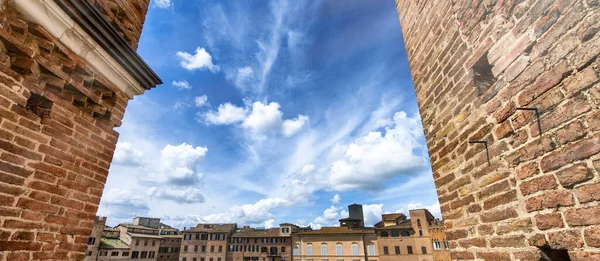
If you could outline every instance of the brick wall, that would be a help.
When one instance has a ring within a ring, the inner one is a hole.
[[[0,12],[0,261],[31,260],[82,260],[102,193],[118,136],[113,128],[120,125],[128,98],[107,79],[97,73],[76,55],[52,37],[42,27],[28,22],[5,1]]]
[[[110,22],[113,26],[129,44],[133,49],[137,49],[137,48],[143,25],[148,8],[150,0],[88,0],[97,8],[105,19]]]
[[[600,21],[600,2],[596,0],[561,0],[557,1],[535,0],[466,0],[444,1],[396,0],[397,7],[427,141],[434,177],[452,251],[452,258],[459,260],[540,260],[540,249],[552,254],[566,251],[551,252],[547,249],[567,249],[571,260],[600,260],[600,153]],[[485,144],[468,141],[487,141],[489,166]],[[540,132],[535,111],[530,109],[537,109],[539,113]]]

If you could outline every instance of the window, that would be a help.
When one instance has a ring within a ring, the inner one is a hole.
[[[392,231],[391,233],[391,237],[399,237],[399,232],[397,231]]]
[[[148,258],[149,257],[150,258],[154,258],[155,256],[155,251],[150,251],[149,254]]]
[[[341,243],[337,243],[336,248],[336,254],[339,256],[343,255],[343,248]]]
[[[210,252],[214,252],[215,248],[214,250],[215,246],[213,245],[211,246],[210,247]]]
[[[202,257],[201,256],[200,261],[205,261],[205,259],[206,258]]]
[[[374,256],[375,254],[375,248],[374,244],[370,244],[368,247],[369,254],[370,256]]]
[[[277,243],[277,238],[271,238],[271,243]]]
[[[307,252],[306,255],[310,255],[308,256],[312,255],[312,244],[307,244],[306,251]]]
[[[148,244],[148,240],[146,240],[148,239],[144,240],[144,246],[147,246]]]
[[[395,246],[395,254],[400,254],[401,253],[400,246]]]
[[[196,246],[198,245],[194,246],[194,252],[198,252],[198,246]]]
[[[384,255],[388,255],[389,253],[388,247],[386,246],[384,246],[383,249]]]
[[[129,252],[127,251],[123,252],[122,251],[122,256],[129,256]]]
[[[222,252],[222,245],[219,245],[218,248],[218,252]]]
[[[289,228],[281,228],[283,234],[284,233],[289,233]]]
[[[223,241],[224,239],[225,241],[225,235],[223,234],[219,234],[219,240]]]
[[[412,247],[413,246],[407,246],[407,250],[408,254],[413,254]]]
[[[221,261],[221,260],[220,256],[218,259],[217,257],[217,261]]]
[[[285,247],[281,247],[281,252],[284,253],[285,253],[286,250]]]
[[[214,240],[212,241],[217,240],[217,234],[211,234],[210,236],[210,240]]]
[[[266,253],[267,251],[267,247],[261,247],[261,251],[262,253]]]
[[[97,238],[93,237],[89,237],[88,241],[88,245],[94,245],[95,243],[95,239]]]
[[[200,234],[198,233],[195,234],[195,239],[198,240],[200,239]]]
[[[277,254],[277,247],[271,247],[270,249],[270,253],[273,254]]]
[[[117,251],[112,251],[111,254],[111,256],[118,256],[119,254],[119,252]]]
[[[187,261],[187,259],[188,258],[184,257],[183,256],[182,261]]]
[[[354,256],[358,256],[358,244],[356,243],[352,243],[352,255]]]
[[[423,231],[421,230],[419,230],[419,236],[423,236]]]
[[[186,245],[185,247],[184,245],[183,252],[188,252],[188,246]]]
[[[384,231],[385,232],[381,232],[380,236],[383,237],[389,237],[389,233]]]
[[[228,250],[229,252],[233,252],[234,248],[234,246],[233,245],[229,245]]]
[[[146,251],[141,251],[140,258],[147,258],[148,254],[148,252]]]
[[[184,234],[184,240],[191,240],[191,234]]]
[[[139,244],[139,239],[136,239],[135,241],[135,245],[138,246]]]
[[[449,246],[447,241],[444,241],[444,243],[445,249],[449,249]]]
[[[209,258],[209,261],[213,261],[214,259],[213,258]]]
[[[206,252],[206,246],[205,245],[201,247],[201,252]]]
[[[326,256],[327,254],[327,244],[323,243],[321,246],[321,254],[322,256]]]
[[[433,249],[436,250],[440,250],[441,248],[441,246],[440,242],[433,242]]]
[[[295,244],[293,248],[293,254],[294,256],[298,256],[299,254],[299,245],[297,244]]]
[[[417,225],[420,229],[421,226],[421,222],[420,219],[417,219]]]
[[[402,231],[401,235],[404,237],[409,237],[410,235],[408,231]]]
[[[201,240],[208,240],[208,234],[201,234]]]
[[[152,246],[155,246],[156,240],[152,240]]]
[[[422,254],[427,254],[427,250],[426,247],[421,247]]]
[[[193,259],[192,257],[192,261],[197,261],[197,258],[194,257]]]

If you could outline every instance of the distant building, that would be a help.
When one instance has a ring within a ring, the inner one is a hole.
[[[320,230],[300,229],[296,233],[292,233],[293,257],[293,261],[379,261],[379,256],[377,242],[377,237],[374,228],[365,228],[362,210],[362,206],[357,204],[349,205],[349,218],[340,219],[340,227],[322,227]]]
[[[88,240],[88,244],[86,254],[84,261],[96,260],[96,256],[98,255],[98,250],[103,233],[106,226],[106,217],[95,216],[95,219],[93,229],[91,234]]]
[[[291,234],[295,225],[289,224],[281,224],[280,227],[267,229],[244,227],[235,231],[229,239],[228,251],[227,256],[227,261],[291,261],[292,254],[292,245]]]
[[[448,242],[446,236],[444,222],[440,220],[434,220],[429,226],[429,236],[432,244],[433,252],[433,261],[449,261],[451,260]]]
[[[438,230],[443,227],[442,221],[435,219],[431,213],[425,209],[409,210],[410,220],[403,214],[399,213],[382,215],[382,221],[376,224],[377,241],[379,246],[380,258],[381,261],[426,261],[448,260],[446,259],[434,259],[434,252],[436,257],[442,256],[441,249],[434,251],[435,244],[429,235],[432,231],[436,236],[436,240],[440,240],[442,231]]]
[[[197,226],[183,231],[183,239],[181,243],[180,261],[225,261],[227,257],[227,244],[229,236],[237,229],[237,224],[198,224]]]

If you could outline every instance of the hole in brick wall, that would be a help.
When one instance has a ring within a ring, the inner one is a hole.
[[[540,247],[541,253],[540,251],[541,255],[540,261],[569,261],[571,260],[568,253],[568,250],[564,249],[554,249],[547,247],[542,247],[541,249]]]
[[[37,94],[32,93],[26,104],[26,109],[29,110],[39,117],[42,118],[47,117],[50,115],[51,107],[52,109],[53,102],[42,96]]]
[[[473,71],[473,75],[474,84],[478,91],[478,94],[481,95],[487,90],[495,83],[497,79],[493,75],[492,70],[492,66],[489,62],[487,56],[487,52],[482,55],[480,59],[472,67]]]

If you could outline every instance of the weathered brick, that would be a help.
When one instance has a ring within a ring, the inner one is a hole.
[[[537,227],[541,230],[545,230],[553,228],[557,228],[564,227],[564,224],[560,213],[552,213],[548,214],[539,214],[535,216],[536,224]]]
[[[517,217],[518,215],[514,208],[508,208],[504,209],[491,211],[488,211],[482,214],[481,215],[481,221],[485,223],[496,222],[508,219]]]
[[[563,230],[565,231],[553,232],[547,233],[548,237],[548,241],[549,245],[553,248],[562,249],[568,249],[579,248],[583,246],[584,242],[580,231],[576,230]]]
[[[515,171],[517,178],[522,179],[524,179],[538,174],[539,172],[538,162],[531,162],[526,164],[525,164],[517,168]]]
[[[531,197],[526,200],[526,208],[528,212],[530,212],[547,208],[553,208],[561,206],[570,206],[574,205],[573,197],[570,191],[562,190],[552,190],[548,191],[545,191],[541,194]]]
[[[497,224],[496,227],[496,233],[499,235],[503,235],[513,233],[524,233],[532,231],[532,222],[530,218],[522,218],[518,219],[514,219],[507,222],[502,222]]]
[[[566,223],[570,226],[578,226],[595,225],[600,224],[600,206],[593,206],[595,207],[582,208],[578,208],[570,209],[565,212],[565,217]]]
[[[575,189],[575,194],[578,199],[580,203],[585,203],[593,201],[597,201],[600,200],[600,183],[594,183],[590,184],[587,184],[579,187]]]
[[[512,236],[494,237],[490,239],[490,247],[494,248],[495,247],[509,247],[516,246],[525,245],[525,236],[523,235],[514,235]]]
[[[600,134],[595,136],[575,143],[571,143],[559,150],[549,153],[543,157],[540,164],[541,168],[544,172],[548,172],[559,168],[571,162],[588,158],[599,153],[600,153]]]
[[[584,164],[578,164],[573,166],[566,169],[560,171],[556,173],[556,175],[562,186],[569,188],[577,184],[588,180],[594,177],[591,172]]]
[[[511,191],[495,196],[484,201],[484,209],[488,210],[489,209],[494,208],[498,206],[504,205],[514,201],[517,199],[517,194],[516,190],[511,190]]]
[[[496,261],[502,261],[511,260],[510,257],[509,253],[503,252],[478,252],[477,255],[477,257],[483,259],[483,260]]]
[[[521,182],[520,187],[519,185],[520,190],[523,195],[527,195],[535,193],[539,191],[554,189],[558,187],[558,185],[553,175],[546,175],[538,177],[525,181]]]

